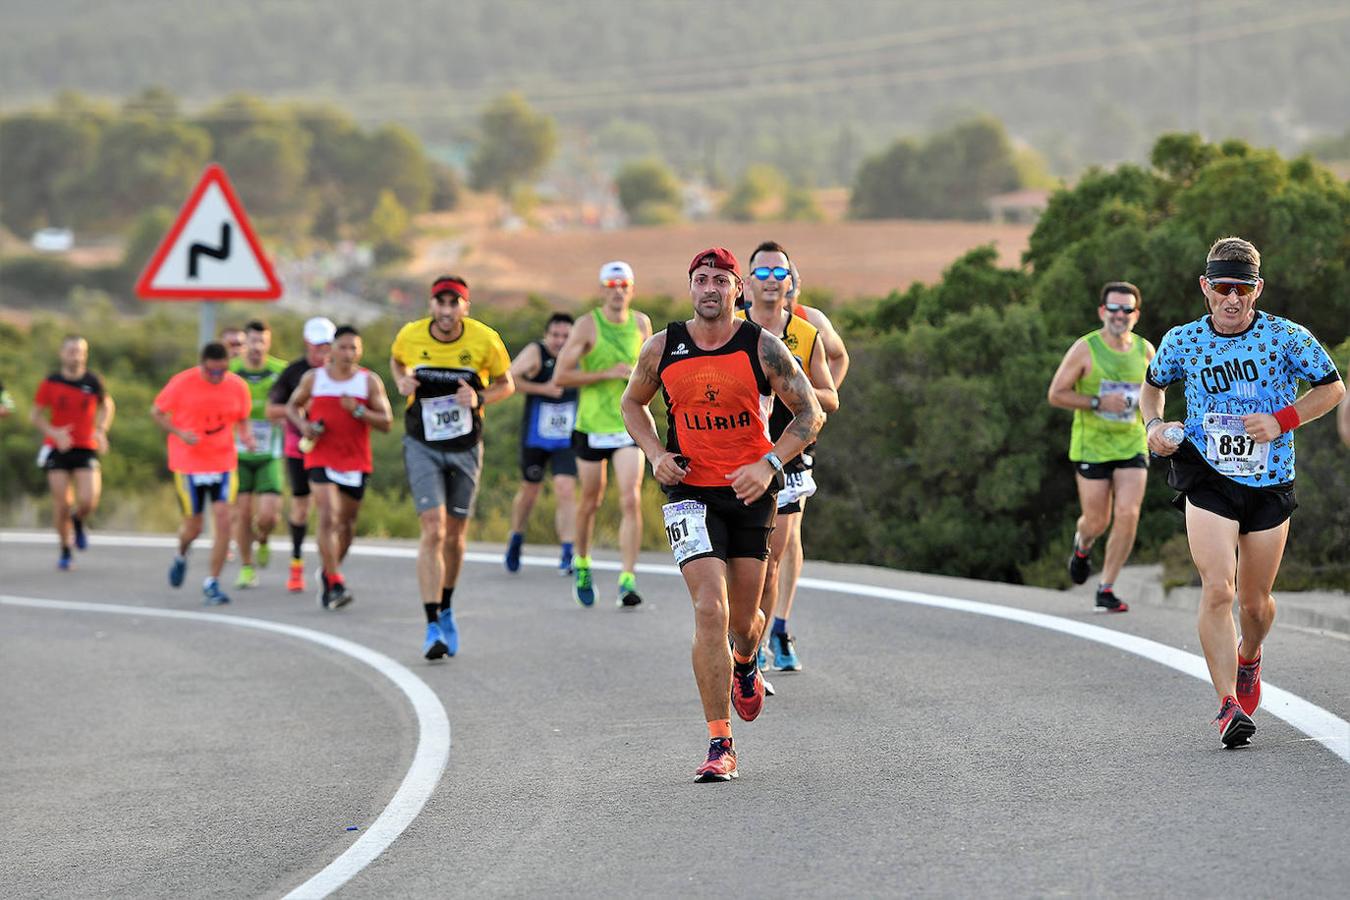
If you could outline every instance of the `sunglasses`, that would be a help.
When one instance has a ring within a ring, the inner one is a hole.
[[[1240,283],[1226,282],[1220,283],[1208,282],[1210,289],[1219,295],[1226,296],[1236,292],[1239,297],[1246,297],[1255,291],[1257,285],[1253,283]]]
[[[209,379],[214,380],[222,379],[228,372],[228,368],[216,368],[203,366],[204,375]]]
[[[631,284],[630,280],[619,278],[613,278],[602,281],[602,286],[606,288],[628,288]]]
[[[1137,307],[1132,305],[1127,305],[1111,303],[1105,303],[1101,306],[1109,313],[1121,313],[1130,314],[1137,311]]]
[[[768,280],[771,276],[776,280],[781,281],[785,279],[791,274],[790,268],[777,267],[758,267],[752,270],[752,276],[761,281]]]

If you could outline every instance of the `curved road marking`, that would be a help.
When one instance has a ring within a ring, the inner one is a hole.
[[[314,630],[249,617],[115,604],[89,603],[0,595],[0,604],[28,607],[202,621],[271,632],[315,643],[365,663],[394,683],[410,702],[418,722],[418,741],[413,761],[392,799],[370,827],[334,861],[288,894],[287,898],[323,898],[346,883],[392,844],[419,813],[438,784],[448,758],[451,741],[448,718],[444,706],[428,685],[403,665],[378,652],[351,641]]]

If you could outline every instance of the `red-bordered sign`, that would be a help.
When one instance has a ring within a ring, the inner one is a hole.
[[[260,245],[247,216],[223,168],[218,164],[210,164],[186,202],[169,232],[147,264],[135,286],[136,295],[145,300],[274,300],[282,295],[282,286]]]

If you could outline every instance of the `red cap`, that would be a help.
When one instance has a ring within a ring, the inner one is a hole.
[[[735,274],[737,278],[741,277],[738,261],[731,251],[723,247],[713,247],[698,253],[690,264],[689,271],[690,276],[699,266],[708,266],[729,271]]]
[[[442,277],[434,281],[431,290],[431,297],[435,297],[442,293],[451,293],[465,300],[469,300],[469,288],[464,284],[449,277]]]

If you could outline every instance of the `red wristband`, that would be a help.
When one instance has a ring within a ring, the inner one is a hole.
[[[1301,424],[1301,419],[1294,405],[1289,405],[1277,411],[1273,414],[1283,433],[1292,431]]]

